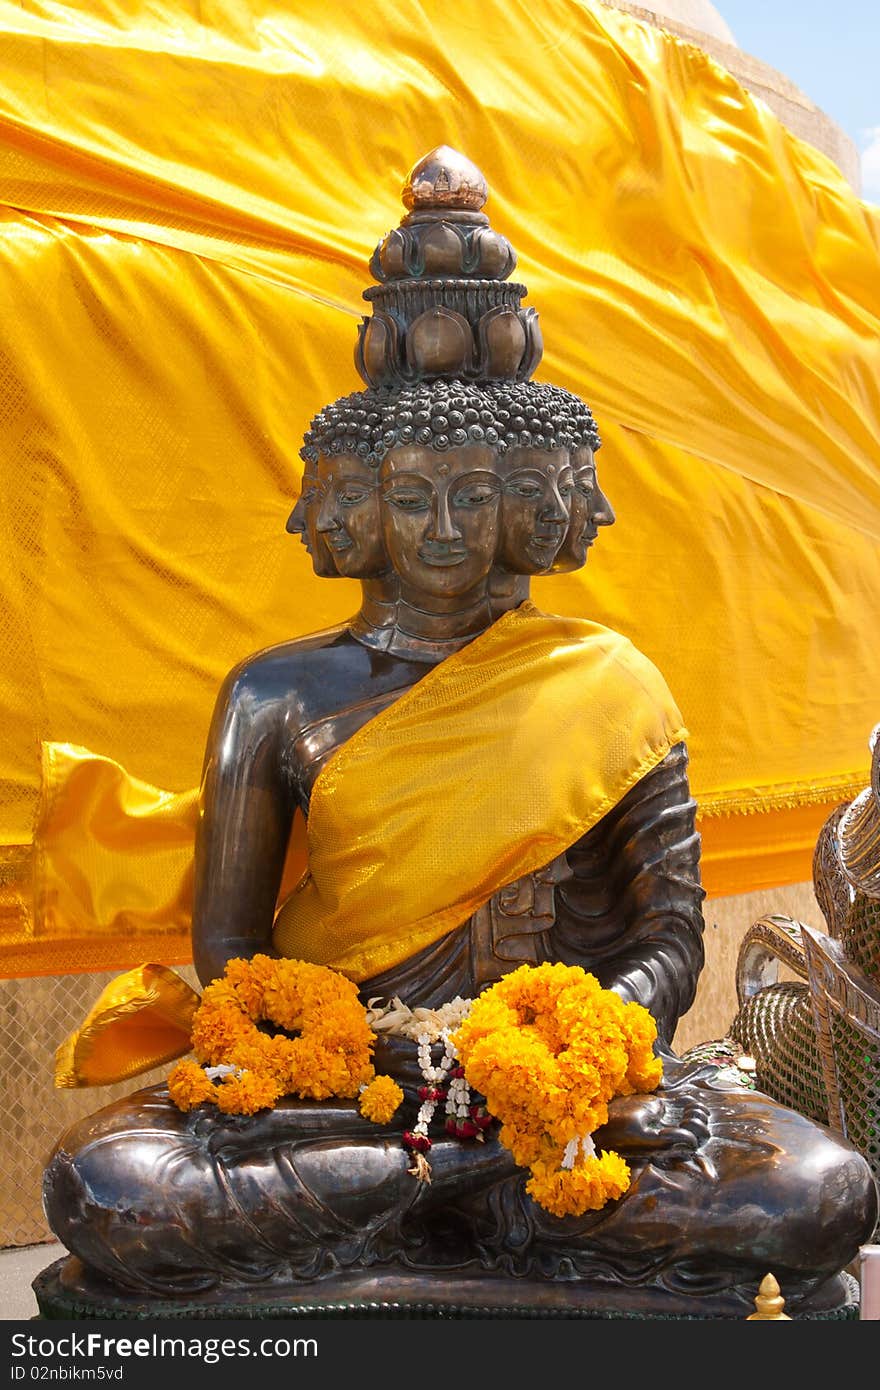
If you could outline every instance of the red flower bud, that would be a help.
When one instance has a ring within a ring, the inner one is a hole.
[[[408,1148],[416,1152],[425,1153],[432,1147],[432,1143],[431,1139],[424,1135],[420,1135],[410,1131],[404,1131],[402,1138],[403,1144]]]
[[[450,1071],[450,1076],[455,1079],[459,1079],[464,1078],[465,1074],[464,1070],[462,1066],[457,1066]]]
[[[459,1120],[457,1124],[457,1134],[459,1138],[472,1138],[477,1135],[478,1129],[472,1120],[466,1119],[464,1120]]]
[[[481,1131],[491,1126],[492,1118],[484,1106],[475,1104],[470,1107],[470,1115],[473,1122]]]
[[[419,1099],[423,1101],[432,1101],[437,1102],[446,1099],[446,1091],[433,1086],[426,1086],[419,1087],[418,1092]]]

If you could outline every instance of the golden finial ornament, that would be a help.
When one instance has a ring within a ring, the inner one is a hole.
[[[356,368],[367,387],[399,387],[439,378],[473,381],[528,381],[541,360],[543,347],[536,309],[521,307],[527,288],[508,279],[516,265],[516,253],[505,236],[493,229],[483,208],[489,196],[487,182],[473,161],[447,145],[438,145],[414,164],[401,193],[407,215],[379,241],[369,264],[376,283],[362,294],[373,310],[360,324],[355,352]]]
[[[481,171],[467,157],[445,144],[434,148],[414,165],[407,178],[401,193],[404,206],[411,211],[443,208],[466,211],[480,211],[488,199],[488,185]]]
[[[780,1288],[776,1278],[769,1272],[762,1280],[755,1301],[756,1311],[748,1316],[747,1320],[792,1320],[783,1310],[785,1300],[780,1293]]]

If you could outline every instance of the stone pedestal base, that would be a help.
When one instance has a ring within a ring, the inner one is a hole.
[[[32,1283],[42,1319],[277,1319],[304,1318],[447,1319],[488,1318],[529,1319],[744,1320],[755,1304],[727,1294],[687,1298],[694,1309],[682,1312],[683,1298],[658,1289],[589,1284],[582,1281],[539,1282],[474,1274],[416,1274],[388,1270],[348,1272],[307,1285],[242,1287],[218,1293],[169,1297],[126,1293],[87,1271],[77,1258],[70,1256],[47,1267]],[[841,1274],[814,1296],[809,1310],[792,1309],[792,1319],[826,1320],[859,1319],[858,1284],[850,1275]]]

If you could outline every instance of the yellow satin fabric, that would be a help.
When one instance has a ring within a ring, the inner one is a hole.
[[[137,953],[177,965],[191,960],[190,934],[193,844],[197,811],[197,788],[177,797],[128,777],[119,765],[72,746],[46,745],[43,756],[52,795],[46,798],[35,832],[38,936],[8,946],[5,962],[10,975],[42,974],[74,968],[97,971],[124,969]],[[701,878],[710,898],[735,894],[747,883],[754,891],[797,880],[810,860],[820,828],[834,805],[819,802],[740,817],[698,815],[702,841]],[[296,818],[279,898],[284,902],[301,880],[307,866],[306,831],[301,817]],[[153,815],[162,818],[163,834],[157,835]],[[142,899],[138,909],[132,901],[135,889]]]
[[[239,6],[171,0],[31,0],[26,9],[0,0],[0,278],[5,330],[0,364],[3,545],[0,549],[0,969],[4,974],[114,968],[146,958],[186,958],[186,874],[139,852],[148,819],[137,814],[116,830],[134,885],[100,852],[101,882],[84,881],[98,861],[84,842],[44,858],[33,846],[41,792],[40,744],[94,750],[97,773],[194,798],[212,703],[225,672],[252,650],[344,619],[358,604],[355,584],[318,580],[283,524],[297,494],[299,438],[316,408],[359,385],[350,361],[372,247],[399,218],[397,190],[413,160],[440,141],[461,148],[487,174],[492,222],[512,240],[548,345],[539,375],[581,393],[593,406],[604,440],[599,470],[618,517],[580,574],[535,582],[540,606],[621,630],[660,667],[686,717],[710,892],[734,892],[810,876],[811,845],[803,822],[865,786],[880,674],[875,615],[880,609],[880,221],[825,157],[791,135],[723,69],[691,45],[587,0],[468,0],[429,12],[415,0],[377,0],[369,6],[254,0]]]
[[[148,964],[131,970],[111,981],[101,993],[81,1026],[57,1050],[55,1064],[55,1085],[62,1088],[86,1087],[121,1082],[191,1051],[192,1019],[201,997],[179,976],[162,965]]]
[[[41,798],[34,833],[33,913],[37,931],[36,939],[20,943],[15,961],[20,973],[47,973],[60,958],[97,971],[126,967],[134,954],[159,957],[169,963],[182,963],[192,958],[188,939],[191,916],[194,835],[198,812],[197,788],[176,795],[132,777],[116,762],[74,745],[45,743],[42,750]]]
[[[8,948],[7,960],[19,975],[49,973],[64,961],[82,970],[124,969],[137,953],[175,965],[190,961],[194,839],[199,811],[198,787],[176,795],[130,776],[118,763],[71,744],[43,744],[42,795],[33,838],[34,875],[33,906],[38,935]],[[302,876],[307,862],[303,818],[296,816],[282,882],[282,893],[289,893]]]
[[[309,873],[276,916],[274,944],[283,955],[334,967],[359,982],[400,963],[466,920],[494,891],[543,866],[575,842],[685,735],[679,712],[659,672],[624,637],[584,620],[543,615],[530,602],[500,618],[489,630],[439,665],[342,745],[322,768],[311,794],[307,828]]]
[[[61,921],[73,929],[98,931],[109,936],[177,932],[187,928],[190,916],[193,836],[198,809],[196,792],[173,795],[131,777],[117,764],[76,746],[46,744],[43,750],[43,799],[35,835],[37,854],[37,912],[49,931]],[[132,844],[150,867],[148,874],[133,872],[128,852]],[[87,916],[81,915],[84,894],[73,890],[79,879],[89,886]]]

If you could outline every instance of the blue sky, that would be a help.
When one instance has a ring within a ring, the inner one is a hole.
[[[712,0],[734,34],[740,47],[786,74],[853,139],[862,155],[863,197],[880,203],[880,0]]]

